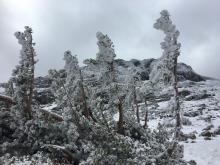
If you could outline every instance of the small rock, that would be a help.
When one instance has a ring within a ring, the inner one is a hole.
[[[213,116],[209,115],[208,116],[204,118],[204,122],[205,121],[210,123],[212,119],[212,117]]]
[[[211,140],[211,138],[209,137],[205,137],[204,140]]]
[[[182,141],[187,141],[189,139],[196,139],[196,137],[195,133],[191,133],[187,134],[181,133],[180,138],[179,140]]]
[[[207,130],[203,131],[200,135],[201,136],[209,137],[213,136],[213,133]]]
[[[220,125],[214,132],[215,135],[220,135]]]
[[[188,118],[184,117],[182,119],[182,124],[185,125],[189,126],[193,124],[192,123]]]
[[[200,115],[200,112],[198,111],[188,111],[190,112],[186,112],[185,111],[184,116],[191,117],[195,117]]]
[[[207,126],[207,127],[203,129],[203,131],[207,131],[214,127],[212,124],[210,125]]]
[[[187,163],[189,163],[189,165],[197,165],[197,163],[193,160],[191,160]]]
[[[180,90],[179,94],[181,97],[185,97],[189,95],[190,95],[190,91],[189,91],[185,89],[181,91]]]
[[[206,107],[206,105],[204,104],[200,104],[199,107],[199,109],[205,109]]]

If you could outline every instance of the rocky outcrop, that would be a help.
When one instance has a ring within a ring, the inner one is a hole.
[[[141,78],[143,81],[149,79],[149,75],[153,67],[157,61],[156,59],[150,58],[152,59],[147,59],[141,60],[133,59],[129,61],[126,61],[122,59],[117,59],[116,62],[117,65],[123,68],[133,68],[139,71]],[[178,63],[177,68],[177,73],[179,81],[189,80],[197,82],[206,80],[204,79],[206,78],[196,73],[191,67],[192,66],[187,65],[183,63]]]
[[[192,67],[183,63],[178,63],[177,68],[177,72],[178,78],[180,81],[187,80],[196,81],[194,82],[204,81],[205,79],[204,77],[196,73],[195,72],[192,68]]]

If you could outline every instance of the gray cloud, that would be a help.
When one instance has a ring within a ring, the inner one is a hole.
[[[220,6],[220,1],[216,0],[209,1],[207,0],[202,1],[198,0],[190,1],[162,0],[158,1],[148,0],[150,1],[139,0],[135,1],[131,0],[120,0],[122,1],[113,0],[109,1],[105,0],[73,0],[75,1],[67,0],[63,1],[59,0],[55,1],[49,0],[19,0],[19,3],[11,0],[4,0],[0,2],[0,31],[1,35],[0,46],[0,81],[5,80],[10,76],[12,68],[18,63],[19,49],[21,49],[12,33],[18,30],[23,30],[23,26],[30,25],[34,31],[34,39],[37,44],[36,49],[39,61],[37,65],[37,71],[38,75],[42,75],[46,74],[49,68],[60,68],[63,66],[62,57],[65,50],[70,49],[73,53],[77,54],[81,62],[86,58],[91,57],[95,57],[97,50],[95,34],[98,30],[108,34],[114,43],[118,58],[123,58],[128,60],[132,58],[142,59],[151,57],[158,58],[161,54],[160,43],[164,37],[162,33],[152,28],[154,22],[159,16],[160,10],[167,9],[170,11],[173,21],[181,32],[180,41],[182,45],[180,60],[189,64],[198,72],[205,75],[220,78],[218,67],[220,60],[218,53],[220,49],[218,45],[219,35],[217,29],[220,29],[220,23],[217,19],[219,14],[218,6]]]

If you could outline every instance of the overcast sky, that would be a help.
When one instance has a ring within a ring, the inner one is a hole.
[[[96,43],[97,42],[95,34],[98,31],[108,34],[114,43],[117,57],[127,60],[134,58],[138,59],[153,58],[157,58],[161,56],[161,52],[160,43],[164,37],[163,33],[154,29],[153,24],[160,15],[159,12],[163,9],[167,9],[170,13],[173,21],[176,25],[180,32],[181,54],[179,61],[184,62],[192,66],[195,71],[203,75],[220,78],[220,31],[220,0],[0,0],[0,81],[5,81],[10,77],[12,69],[18,63],[20,46],[14,36],[14,31],[23,31],[25,25],[31,26],[34,32],[33,34],[38,61],[36,68],[37,75],[45,75],[50,68],[63,68],[63,52],[66,50],[71,50],[73,54],[77,54],[80,62],[89,57],[95,58],[98,49]]]

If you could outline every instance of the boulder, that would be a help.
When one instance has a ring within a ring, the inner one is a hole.
[[[200,115],[200,112],[198,111],[191,111],[187,112],[184,112],[184,116],[191,117],[195,117]]]

